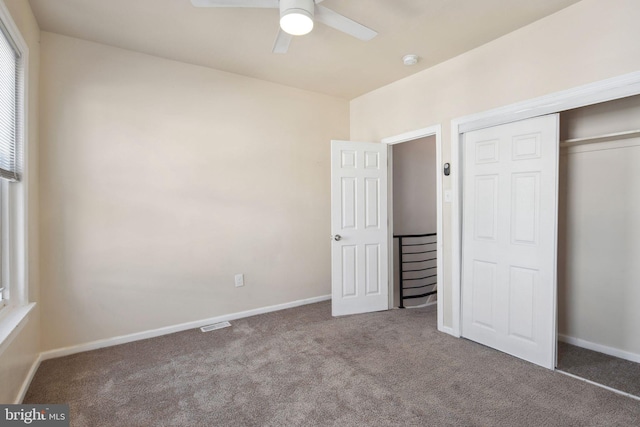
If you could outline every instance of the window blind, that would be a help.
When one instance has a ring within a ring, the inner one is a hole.
[[[12,181],[20,181],[21,155],[21,103],[22,83],[21,62],[19,54],[12,41],[8,36],[5,29],[1,27],[0,38],[0,177]]]

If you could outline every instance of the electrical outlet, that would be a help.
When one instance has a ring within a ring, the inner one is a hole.
[[[236,274],[235,277],[235,287],[240,287],[244,286],[244,274]]]

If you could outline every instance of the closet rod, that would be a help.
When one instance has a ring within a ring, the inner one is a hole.
[[[560,142],[560,145],[564,147],[586,144],[616,140],[632,138],[640,136],[640,130],[630,130],[632,131],[627,131],[607,134],[595,136],[580,138],[568,139]]]

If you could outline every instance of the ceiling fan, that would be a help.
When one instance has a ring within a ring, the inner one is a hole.
[[[324,0],[191,0],[192,5],[197,7],[250,8],[272,8],[280,10],[280,28],[273,47],[273,53],[286,53],[293,36],[308,34],[313,28],[314,20],[364,41],[370,40],[376,36],[377,32],[325,7],[318,5]]]

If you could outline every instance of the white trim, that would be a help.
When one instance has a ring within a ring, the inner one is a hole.
[[[388,221],[387,227],[388,233],[388,248],[387,252],[388,264],[388,309],[394,309],[395,307],[394,301],[395,295],[394,285],[395,279],[395,264],[394,255],[395,251],[394,226],[393,188],[393,151],[391,146],[387,146],[387,215]]]
[[[439,124],[389,137],[383,138],[381,142],[390,146],[397,144],[431,136],[435,136],[436,152],[436,170],[437,228],[437,257],[436,261],[437,273],[437,283],[438,295],[436,303],[437,305],[438,329],[443,332],[445,329],[443,321],[444,317],[443,302],[444,277],[443,248],[444,237],[443,232],[443,203],[442,152],[442,129]],[[388,194],[389,217],[389,232],[390,236],[389,245],[389,256],[390,260],[389,265],[389,272],[390,304],[389,308],[393,308],[393,281],[394,277],[393,260],[393,214],[392,161],[392,154],[389,158],[388,171],[390,186]],[[391,148],[388,153],[392,153]]]
[[[553,217],[554,221],[553,228],[553,267],[552,288],[553,292],[552,299],[551,328],[552,333],[550,337],[551,341],[550,346],[552,354],[549,359],[551,364],[548,368],[553,370],[557,363],[558,349],[557,351],[558,317],[558,277],[557,273],[558,269],[558,249],[559,227],[559,215],[560,173],[560,113],[554,113],[556,126],[556,135],[554,140],[555,160],[554,199],[554,213]]]
[[[26,394],[37,371],[41,363],[42,359],[42,354],[38,354],[22,384],[20,389],[14,401],[14,404],[21,404],[23,401]]]
[[[384,138],[380,141],[384,144],[393,145],[418,139],[435,135],[438,135],[441,131],[441,125],[435,125],[420,129],[403,133],[398,135],[393,136]]]
[[[497,108],[483,112],[462,117],[457,119],[460,125],[460,133],[465,133],[471,131],[535,117],[560,112],[617,99],[640,94],[640,71],[580,86]]]
[[[41,353],[41,360],[46,360],[65,356],[78,353],[127,343],[202,327],[210,324],[234,320],[306,305],[331,300],[331,295],[326,295],[265,307],[259,308],[185,323],[131,334],[104,339],[62,348],[46,351]]]
[[[26,308],[28,313],[33,306],[28,305],[29,298],[28,285],[28,223],[29,219],[28,202],[29,180],[28,154],[29,150],[29,80],[30,66],[28,46],[12,17],[4,2],[0,0],[0,19],[21,57],[23,86],[21,112],[22,120],[22,147],[22,181],[8,183],[3,187],[8,196],[5,200],[9,207],[3,216],[8,222],[9,229],[5,234],[9,240],[7,253],[8,259],[7,266],[8,274],[5,290],[10,296],[6,307],[2,311],[7,311],[7,318],[13,318],[15,312],[19,314]],[[7,338],[3,334],[0,338]]]
[[[442,331],[444,327],[444,309],[443,305],[444,299],[444,242],[445,238],[443,224],[443,214],[444,210],[443,199],[443,174],[442,141],[442,130],[441,125],[435,126],[436,148],[436,187],[437,209],[437,257],[436,261],[437,271],[437,289],[438,293],[436,297],[437,309],[437,323],[438,329]]]
[[[452,162],[450,175],[452,183],[451,187],[452,197],[451,215],[452,223],[451,233],[452,237],[451,246],[451,263],[452,267],[451,276],[451,291],[452,301],[451,308],[452,314],[451,331],[453,336],[461,337],[461,280],[462,258],[462,205],[461,172],[464,167],[463,161],[460,152],[460,141],[462,137],[459,131],[460,124],[458,120],[452,120],[451,125],[452,144],[451,147],[451,158]],[[452,142],[454,137],[457,142]]]
[[[439,325],[438,330],[440,331],[448,334],[454,336],[456,336],[452,328],[450,327],[444,326],[440,327]]]
[[[452,309],[453,313],[452,328],[455,336],[460,336],[460,308],[461,304],[460,291],[461,284],[460,269],[462,264],[461,255],[462,242],[461,237],[462,191],[460,187],[461,175],[463,168],[461,152],[461,135],[466,132],[548,114],[556,113],[612,100],[640,94],[640,72],[634,72],[628,74],[596,82],[483,112],[451,120],[452,200],[452,238],[451,247],[452,263],[451,280],[452,291]]]
[[[592,136],[580,138],[576,138],[565,140],[560,142],[561,147],[567,147],[579,145],[597,143],[609,141],[617,141],[632,138],[636,138],[640,136],[640,130],[631,130],[629,131],[619,132],[606,134],[602,135]]]
[[[569,344],[590,350],[627,360],[636,363],[640,363],[640,354],[638,354],[608,346],[569,336],[562,334],[558,334],[558,340]]]
[[[29,314],[36,304],[34,303],[29,304],[18,307],[7,307],[2,311],[3,315],[0,319],[0,356],[4,352],[19,333],[27,322]]]
[[[640,397],[634,395],[614,388],[605,385],[600,383],[595,382],[579,376],[557,369],[556,368],[556,372],[590,384],[602,388],[620,395],[634,399],[640,401]]]
[[[615,150],[640,146],[640,138],[636,137],[626,139],[604,140],[596,140],[580,144],[563,146],[562,144],[560,145],[561,153],[565,155],[570,155],[579,153],[611,150]]]
[[[15,23],[4,1],[5,0],[0,0],[0,17],[5,27],[9,33],[21,54],[25,54],[28,53],[28,46],[21,33],[18,27]],[[25,61],[26,64],[28,61]],[[25,72],[25,74],[29,74]]]

